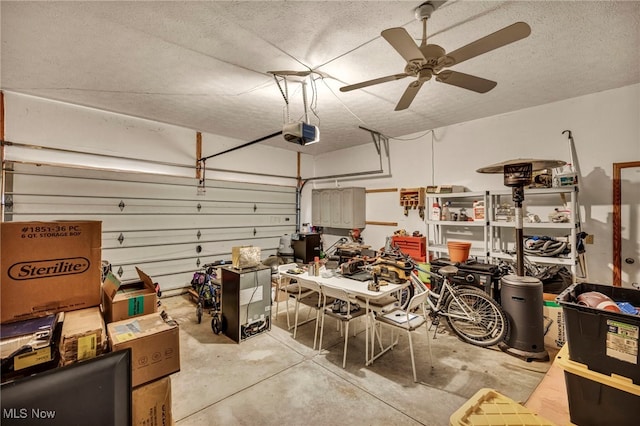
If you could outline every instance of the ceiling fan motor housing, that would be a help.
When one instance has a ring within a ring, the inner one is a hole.
[[[426,59],[426,65],[430,67],[434,68],[442,61],[439,61],[440,58],[446,55],[445,49],[440,46],[433,44],[426,44],[428,45],[423,45],[419,47],[421,51]]]
[[[426,1],[418,6],[415,10],[415,16],[417,20],[421,20],[430,18],[432,12],[442,5],[446,1]]]

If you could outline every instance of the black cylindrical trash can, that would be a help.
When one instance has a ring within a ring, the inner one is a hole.
[[[528,361],[535,360],[548,360],[549,356],[544,346],[543,293],[543,285],[539,279],[528,276],[507,275],[501,278],[501,303],[510,323],[510,334],[501,348],[507,353],[524,358]]]

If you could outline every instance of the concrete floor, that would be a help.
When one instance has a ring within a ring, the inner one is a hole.
[[[181,371],[172,376],[173,416],[176,426],[209,425],[309,425],[333,423],[344,425],[449,425],[451,415],[464,404],[481,388],[491,388],[516,401],[525,402],[550,367],[550,362],[526,362],[506,354],[495,348],[480,348],[462,342],[442,324],[435,339],[430,331],[433,359],[433,365],[429,359],[426,328],[413,333],[419,384],[413,382],[407,335],[401,335],[397,348],[385,354],[369,367],[364,365],[364,322],[358,326],[358,335],[350,337],[346,369],[342,368],[343,341],[332,319],[326,318],[323,352],[313,350],[314,321],[299,327],[296,341],[287,329],[285,303],[280,303],[281,312],[269,331],[237,344],[223,334],[215,336],[210,325],[210,316],[205,314],[201,324],[196,323],[195,307],[187,294],[162,299],[162,306],[180,325]]]

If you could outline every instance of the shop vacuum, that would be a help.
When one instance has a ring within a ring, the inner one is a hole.
[[[539,279],[524,275],[523,222],[522,202],[524,201],[524,187],[530,184],[532,180],[532,172],[547,169],[564,166],[565,162],[553,160],[516,159],[507,161],[478,169],[478,173],[504,173],[504,185],[512,188],[512,198],[515,204],[515,223],[516,275],[506,275],[501,278],[501,304],[510,322],[510,332],[506,340],[499,345],[500,349],[509,354],[523,359],[527,361],[549,361],[549,355],[544,346],[543,285]]]

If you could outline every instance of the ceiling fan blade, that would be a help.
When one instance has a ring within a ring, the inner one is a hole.
[[[437,81],[455,86],[481,93],[486,93],[495,87],[497,83],[493,81],[463,73],[449,70],[445,70],[440,72],[436,77],[436,81]]]
[[[528,24],[522,22],[518,22],[511,25],[475,41],[452,52],[446,55],[447,60],[444,65],[448,67],[462,62],[477,56],[519,40],[525,38],[530,35],[531,29]]]
[[[397,80],[404,78],[409,75],[405,73],[401,73],[375,79],[366,81],[359,83],[342,87],[340,89],[341,92],[345,92],[366,87],[386,82]]]
[[[420,80],[415,80],[414,82],[410,83],[395,108],[395,111],[403,110],[408,108],[422,86],[424,82]]]
[[[418,47],[414,40],[404,28],[399,27],[397,28],[392,28],[382,31],[381,35],[407,62],[414,60],[426,60],[423,54]]]

